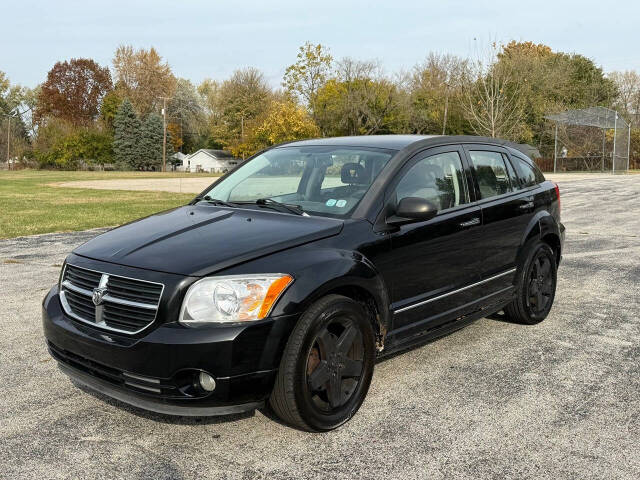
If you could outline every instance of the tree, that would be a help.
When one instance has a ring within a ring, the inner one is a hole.
[[[325,84],[330,73],[333,58],[330,54],[327,48],[320,44],[314,45],[307,41],[299,50],[296,63],[287,67],[282,84],[289,93],[296,96],[304,102],[310,110],[313,116],[315,114],[315,104],[318,91]]]
[[[167,141],[171,143],[173,151],[181,151],[184,143],[183,140],[183,133],[182,128],[179,124],[171,122],[167,124]]]
[[[175,91],[176,81],[168,64],[162,61],[162,58],[153,47],[148,50],[143,49],[135,50],[130,46],[121,45],[115,52],[113,63],[116,79],[116,88],[121,92],[121,96],[130,100],[139,115],[144,117],[153,111],[157,111],[162,102],[161,97],[171,97]]]
[[[522,102],[519,94],[520,84],[509,63],[500,63],[495,61],[498,47],[494,43],[488,58],[480,58],[471,64],[470,73],[465,84],[462,103],[466,117],[470,124],[475,134],[494,138],[498,137],[511,140],[515,139],[523,114]]]
[[[103,97],[100,109],[100,119],[105,126],[113,131],[114,125],[114,121],[119,108],[123,102],[123,98],[117,90],[112,90]]]
[[[632,70],[621,72],[614,71],[607,76],[617,86],[618,95],[614,106],[628,117],[631,115],[640,113],[640,74]]]
[[[41,85],[38,101],[38,107],[35,113],[36,121],[39,122],[48,117],[53,117],[63,119],[75,125],[87,125],[97,119],[100,111],[100,106],[103,98],[112,88],[111,76],[107,67],[101,67],[94,60],[81,58],[63,62],[57,62],[48,73],[46,81]]]
[[[357,61],[348,58],[342,60],[338,65],[335,77],[328,80],[318,92],[316,100],[316,119],[323,135],[365,135],[391,133],[401,130],[405,122],[401,105],[401,95],[395,83],[385,77],[376,63]]]
[[[495,58],[501,69],[511,72],[512,78],[517,81],[507,94],[512,95],[516,92],[523,111],[514,136],[517,141],[537,145],[543,155],[553,155],[553,126],[544,120],[545,115],[569,109],[576,109],[594,106],[611,106],[616,96],[616,87],[612,80],[605,77],[601,69],[590,60],[580,55],[555,52],[546,45],[529,42],[518,42],[512,41],[500,50]]]
[[[115,160],[120,168],[136,168],[140,162],[139,158],[140,152],[138,146],[141,135],[141,123],[134,110],[132,103],[126,98],[121,104],[114,119],[114,132],[113,149]]]
[[[292,101],[273,101],[265,119],[255,131],[255,139],[264,147],[284,142],[314,137],[319,136],[319,130],[317,126],[309,116],[307,112],[292,102]]]
[[[460,105],[463,83],[468,67],[468,61],[452,55],[445,55],[430,53],[424,62],[415,66],[407,82],[409,101],[407,106],[409,121],[409,127],[412,132],[421,134],[426,133],[430,134],[449,133],[460,134],[465,133],[465,125],[463,113]]]
[[[151,113],[146,118],[142,125],[140,138],[138,148],[139,153],[134,168],[138,170],[160,170],[162,166],[163,138],[163,121],[161,116],[155,113]],[[167,155],[171,154],[172,150],[168,147]],[[170,142],[166,145],[170,147]]]
[[[216,116],[211,130],[212,136],[220,141],[226,148],[230,148],[236,155],[245,157],[252,151],[252,147],[248,141],[247,132],[256,127],[269,108],[273,94],[262,73],[253,67],[234,71],[232,76],[221,84],[216,95]]]
[[[16,85],[12,85],[4,73],[0,70],[0,115],[0,135],[0,162],[4,162],[7,157],[7,147],[11,158],[21,159],[23,155],[29,146],[29,140],[27,124],[31,117],[28,107],[24,105],[25,101],[28,97],[30,90]],[[9,145],[6,143],[9,139]]]
[[[204,107],[204,100],[195,87],[189,80],[179,78],[177,82],[175,93],[168,103],[167,116],[169,123],[168,127],[171,133],[171,140],[175,150],[180,150],[183,145],[187,151],[191,151],[191,149],[194,144],[202,134],[206,134],[207,124]]]
[[[102,165],[113,162],[113,151],[112,146],[113,138],[110,131],[93,126],[85,127],[78,127],[65,120],[52,118],[39,127],[37,139],[34,143],[33,153],[40,166],[48,168],[75,169],[83,164],[90,165]]]

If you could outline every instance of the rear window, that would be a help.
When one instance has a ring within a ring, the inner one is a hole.
[[[513,157],[514,162],[523,187],[527,187],[534,186],[539,183],[541,183],[545,180],[543,175],[537,168],[533,166],[528,162],[518,157]]]
[[[518,190],[522,188],[519,182],[519,179],[515,171],[511,162],[506,154],[502,154],[505,163],[507,167],[507,171],[510,179],[511,185],[513,190]]]
[[[480,194],[482,199],[493,197],[507,193],[512,190],[510,180],[502,153],[490,151],[470,151],[469,155],[475,171]]]

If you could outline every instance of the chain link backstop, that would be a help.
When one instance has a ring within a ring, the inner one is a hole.
[[[554,172],[561,171],[608,171],[615,174],[628,172],[629,166],[630,126],[616,111],[603,107],[591,107],[586,109],[570,110],[544,117],[555,123],[554,148]]]

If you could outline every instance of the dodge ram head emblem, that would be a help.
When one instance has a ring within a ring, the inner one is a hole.
[[[103,302],[103,298],[107,292],[107,288],[105,287],[99,287],[93,289],[92,300],[95,306],[100,306]]]

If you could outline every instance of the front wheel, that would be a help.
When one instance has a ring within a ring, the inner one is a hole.
[[[356,412],[366,396],[372,377],[375,359],[375,343],[373,329],[362,306],[347,297],[337,295],[328,295],[315,303],[305,312],[291,334],[283,355],[274,388],[270,398],[270,406],[282,420],[301,429],[313,431],[326,431],[336,428],[350,419]]]
[[[555,296],[557,277],[557,266],[554,252],[548,244],[536,240],[529,248],[527,256],[518,274],[516,298],[504,309],[508,318],[515,322],[527,324],[535,324],[545,320],[552,306]]]

